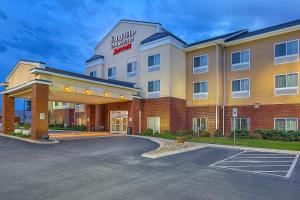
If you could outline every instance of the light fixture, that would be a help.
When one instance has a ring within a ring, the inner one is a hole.
[[[88,89],[87,89],[83,92],[86,94],[90,94],[91,91]]]
[[[121,97],[119,98],[124,99],[124,96],[122,95],[119,96]]]
[[[104,96],[108,97],[106,96],[109,96],[109,94],[110,93],[106,92],[105,91]]]
[[[67,86],[65,86],[64,89],[64,91],[69,91],[69,87]]]

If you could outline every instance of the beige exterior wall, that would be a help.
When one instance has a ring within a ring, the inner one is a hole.
[[[297,62],[275,65],[274,62],[274,44],[281,42],[297,39],[300,39],[300,31],[296,31],[290,33],[284,34],[262,39],[257,40],[237,45],[226,47],[226,98],[225,105],[252,105],[256,103],[263,104],[280,104],[299,103],[300,99],[299,95],[274,96],[275,80],[275,74],[284,74],[294,72],[298,72],[299,74],[300,65],[299,61]],[[244,50],[246,49],[250,49],[250,70],[235,71],[231,71],[231,53],[237,51]],[[247,78],[248,76],[250,79],[250,98],[237,99],[231,98],[232,83],[231,83],[233,79]],[[298,85],[299,88],[299,82]]]
[[[35,77],[35,75],[29,73],[29,71],[33,68],[37,67],[36,65],[32,64],[25,64],[21,62],[16,66],[15,70],[8,79],[7,82],[9,82],[9,85],[7,89],[14,88],[12,87],[18,86],[25,83],[30,81],[34,79]]]

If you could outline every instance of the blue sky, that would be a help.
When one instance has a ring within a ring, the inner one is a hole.
[[[247,28],[253,30],[300,18],[299,10],[300,6],[300,0],[221,0],[217,1],[207,0],[150,0],[59,0],[1,0],[0,9],[0,82],[4,81],[5,77],[19,59],[37,60],[45,62],[48,66],[82,73],[84,69],[84,61],[92,55],[94,47],[111,29],[120,19],[129,19],[160,22],[167,29],[188,42],[193,42],[236,30]],[[18,108],[22,105],[18,102]]]

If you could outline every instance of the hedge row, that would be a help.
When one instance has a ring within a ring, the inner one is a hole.
[[[270,140],[274,140],[291,141],[300,141],[300,132],[298,131],[285,131],[270,129],[257,129],[253,132],[256,134],[257,134],[261,135],[263,139]]]

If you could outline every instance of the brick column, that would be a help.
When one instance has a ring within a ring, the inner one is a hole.
[[[140,130],[140,117],[141,103],[140,99],[134,98],[131,102],[129,112],[129,119],[128,126],[131,127],[132,127],[132,134],[139,134]]]
[[[3,133],[5,134],[9,134],[9,133],[14,131],[14,122],[15,118],[14,113],[14,105],[15,99],[7,94],[3,94],[2,99],[2,123]]]
[[[95,129],[95,112],[96,108],[95,105],[87,105],[85,110],[87,119],[87,131],[90,132],[94,131]]]
[[[33,84],[32,87],[32,97],[31,102],[32,110],[32,114],[31,131],[32,139],[39,139],[44,135],[48,135],[48,106],[49,86],[47,85],[37,84]]]

